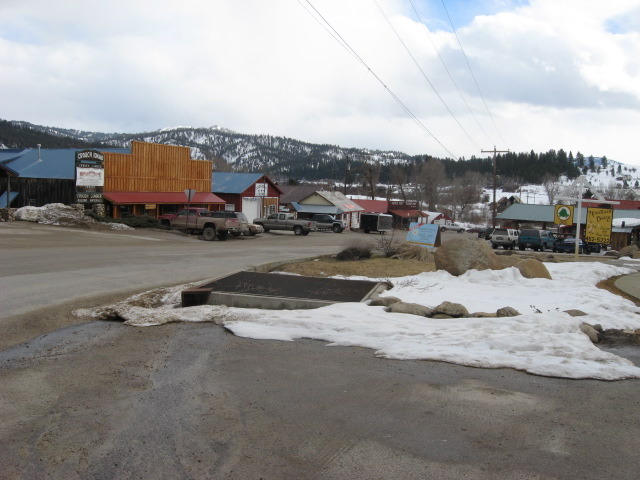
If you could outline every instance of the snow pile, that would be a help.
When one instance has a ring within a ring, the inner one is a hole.
[[[15,219],[50,225],[62,226],[95,225],[99,224],[115,230],[134,230],[133,228],[123,224],[113,223],[101,223],[90,217],[85,215],[83,206],[78,205],[74,206],[70,206],[59,203],[55,203],[39,207],[26,206],[16,210],[15,215]]]
[[[597,348],[579,328],[581,323],[600,324],[605,328],[640,329],[640,310],[634,303],[594,286],[601,280],[612,276],[631,273],[636,270],[595,262],[577,263],[546,264],[554,280],[523,278],[515,267],[498,271],[469,271],[457,278],[441,270],[393,280],[394,287],[386,293],[406,301],[433,307],[445,301],[461,303],[471,311],[492,312],[509,305],[523,314],[517,317],[434,319],[385,311],[383,307],[373,307],[360,303],[344,303],[313,310],[268,310],[229,308],[222,306],[206,306],[179,308],[179,292],[187,286],[136,296],[114,306],[75,313],[100,318],[105,315],[117,315],[130,325],[149,326],[175,321],[212,322],[223,325],[237,335],[251,338],[291,341],[301,337],[327,341],[330,345],[359,346],[374,349],[376,355],[387,358],[433,360],[486,368],[513,368],[540,375],[570,378],[590,378],[612,380],[626,378],[640,378],[640,369],[627,360]],[[571,309],[583,310],[587,316],[573,317],[563,311]]]

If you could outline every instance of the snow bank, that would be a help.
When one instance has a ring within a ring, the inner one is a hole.
[[[130,325],[142,326],[157,325],[173,321],[212,322],[223,325],[237,335],[251,338],[291,341],[301,337],[327,341],[330,345],[359,346],[374,349],[376,355],[387,358],[433,360],[486,368],[513,368],[540,375],[569,378],[590,378],[608,380],[640,377],[640,369],[627,360],[600,350],[578,329],[581,323],[601,324],[605,328],[640,329],[640,310],[634,303],[594,286],[601,280],[616,275],[632,273],[636,270],[596,262],[546,264],[554,280],[526,279],[514,268],[498,271],[470,271],[457,278],[441,270],[393,280],[394,288],[385,293],[406,301],[433,307],[445,301],[461,303],[471,311],[494,312],[501,307],[512,306],[523,315],[504,318],[479,318],[433,319],[384,311],[383,307],[373,307],[360,303],[344,303],[313,310],[267,310],[228,308],[224,306],[205,306],[179,309],[179,293],[186,285],[135,296],[117,305],[76,313],[97,317],[114,311]],[[562,311],[578,308],[588,314],[582,317],[572,317]]]

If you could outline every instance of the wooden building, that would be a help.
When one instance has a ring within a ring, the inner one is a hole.
[[[213,165],[211,161],[191,159],[189,147],[131,141],[131,153],[119,153],[105,152],[105,176],[104,195],[107,205],[107,214],[116,218],[129,214],[157,216],[175,212],[188,204],[214,210],[224,209],[225,201],[211,192],[211,174]],[[188,203],[184,191],[189,189],[197,191],[195,197]]]
[[[242,211],[251,222],[254,218],[264,217],[271,213],[277,213],[282,191],[278,185],[265,175],[257,173],[212,172],[211,177],[212,192],[225,201],[225,209],[235,211]]]

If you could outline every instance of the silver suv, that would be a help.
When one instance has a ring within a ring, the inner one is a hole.
[[[499,228],[495,228],[491,235],[491,244],[494,249],[497,249],[499,245],[506,249],[514,249],[518,242],[519,237],[519,233],[517,229]]]

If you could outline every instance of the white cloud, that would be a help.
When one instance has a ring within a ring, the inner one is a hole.
[[[40,0],[0,4],[0,90],[11,93],[3,98],[2,117],[64,127],[108,131],[142,131],[180,124],[198,126],[219,125],[245,133],[271,133],[317,142],[446,156],[439,144],[411,121],[380,83],[312,17],[310,4],[288,0],[223,2],[191,1],[91,2],[69,1],[58,4]],[[459,156],[480,155],[479,148],[506,147],[516,151],[559,149],[579,151],[640,165],[631,126],[640,120],[640,3],[636,0],[556,0],[467,2],[450,8],[453,21],[471,20],[455,27],[486,101],[507,145],[501,145],[439,2],[412,0],[432,30],[417,22],[408,0],[377,0],[430,81],[474,141],[457,124],[404,49],[372,0],[315,0],[314,5],[387,87],[397,95],[450,151]],[[488,138],[483,135],[442,66],[430,41],[434,42]]]

